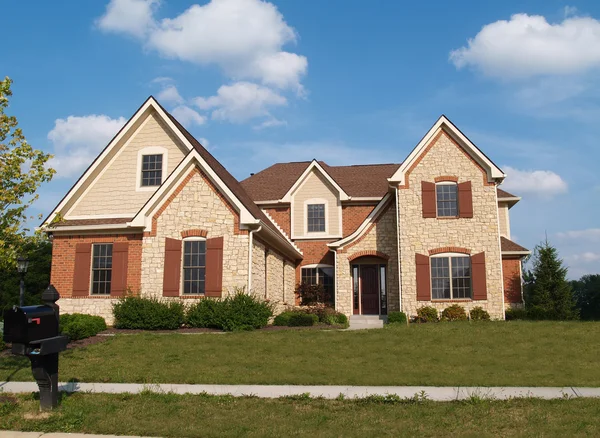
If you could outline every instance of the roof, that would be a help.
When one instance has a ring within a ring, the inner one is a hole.
[[[501,251],[504,252],[525,252],[529,253],[530,251],[522,246],[514,242],[503,236],[501,236]]]
[[[401,164],[384,164],[337,166],[330,166],[324,162],[320,161],[318,163],[341,188],[351,197],[383,197],[388,191],[388,178],[392,176]],[[257,173],[242,181],[241,184],[254,201],[280,200],[285,195],[311,163],[309,160],[302,162],[277,163]]]
[[[83,219],[63,220],[53,223],[52,226],[57,228],[61,227],[70,226],[101,225],[125,224],[133,218],[103,218],[101,219]]]
[[[517,198],[517,196],[510,193],[506,191],[499,188],[497,190],[498,198]]]

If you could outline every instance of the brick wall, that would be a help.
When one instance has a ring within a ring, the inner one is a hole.
[[[287,235],[287,236],[291,236],[291,226],[290,207],[288,206],[286,207],[278,207],[266,208],[264,209],[275,221],[283,230]]]
[[[521,270],[521,263],[520,259],[503,259],[502,263],[504,286],[505,305],[518,304],[523,304],[522,295]]]
[[[368,215],[372,212],[375,207],[371,205],[366,206],[364,205],[346,205],[342,206],[343,238],[351,234],[364,222]]]
[[[301,249],[304,258],[296,268],[296,283],[299,283],[301,279],[301,267],[306,265],[315,264],[325,264],[333,266],[334,264],[334,256],[327,246],[327,243],[334,241],[332,240],[319,240],[309,241],[299,240],[294,243]]]

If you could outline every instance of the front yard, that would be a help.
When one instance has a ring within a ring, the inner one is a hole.
[[[535,322],[514,321],[481,323],[447,323],[389,327],[382,330],[352,331],[326,331],[316,330],[244,332],[220,334],[149,334],[117,335],[99,343],[61,353],[60,381],[93,382],[251,384],[370,385],[507,386],[600,386],[598,363],[600,356],[600,323],[587,322]],[[32,379],[28,359],[4,356],[0,360],[0,380],[23,381]]]

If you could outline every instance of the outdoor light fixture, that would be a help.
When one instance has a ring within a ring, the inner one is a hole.
[[[17,260],[17,269],[19,273],[23,274],[27,272],[29,261],[27,258],[20,256]]]
[[[24,278],[28,268],[29,261],[26,257],[20,256],[17,260],[17,271],[21,274],[20,283],[20,298],[19,302],[21,307],[25,306],[24,305],[24,301],[25,287]]]

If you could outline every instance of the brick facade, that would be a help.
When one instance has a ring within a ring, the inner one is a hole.
[[[505,307],[523,304],[522,291],[521,268],[521,260],[517,258],[502,258],[502,264],[504,287]]]
[[[291,222],[290,209],[289,205],[285,207],[270,207],[264,209],[268,215],[270,215],[286,234],[288,237],[291,236]]]
[[[376,206],[370,205],[342,205],[342,212],[343,238],[353,233],[365,220],[375,207]]]

